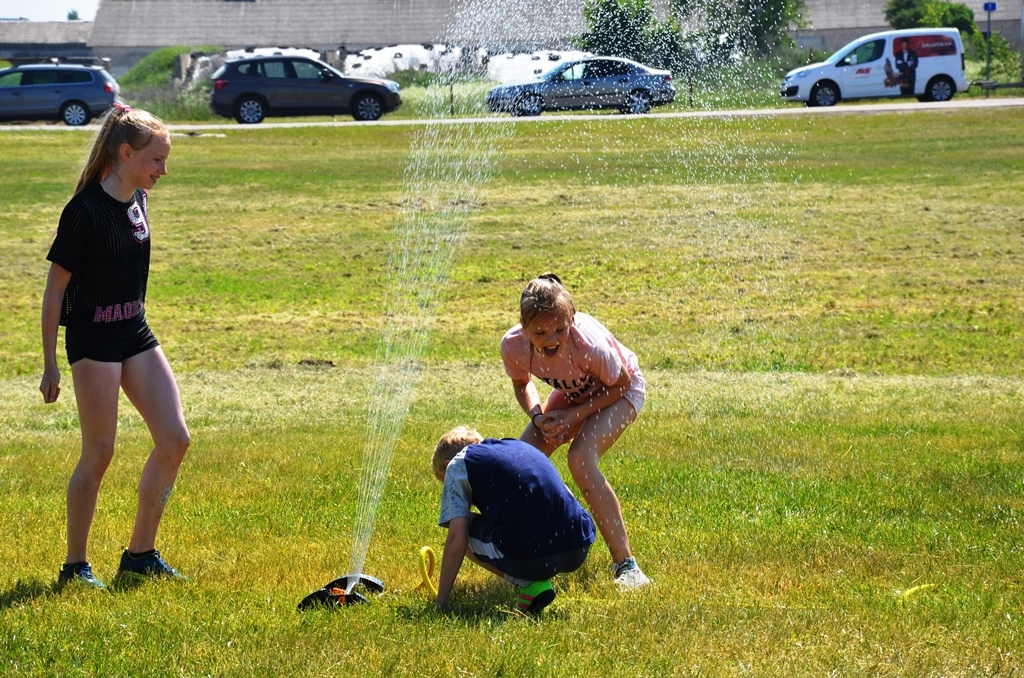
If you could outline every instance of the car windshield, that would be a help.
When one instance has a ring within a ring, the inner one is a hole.
[[[564,70],[573,64],[563,64],[554,67],[545,72],[538,77],[543,80],[550,80],[552,79]]]
[[[346,75],[336,68],[328,64],[320,62],[317,62],[317,65],[328,70],[332,72],[339,77],[348,77]]]

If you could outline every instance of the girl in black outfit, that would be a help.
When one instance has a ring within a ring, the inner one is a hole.
[[[144,467],[138,489],[139,499],[133,534],[121,558],[119,573],[183,578],[164,561],[155,547],[156,532],[190,440],[174,375],[144,316],[150,252],[147,193],[166,172],[166,163],[171,147],[169,131],[159,119],[144,111],[118,104],[106,113],[73,196],[63,211],[47,260],[51,262],[42,304],[43,376],[39,387],[46,403],[56,402],[60,392],[56,348],[58,325],[65,325],[65,346],[71,370],[82,434],[81,456],[71,478],[67,494],[67,558],[59,573],[59,582],[79,581],[102,588],[88,563],[87,544],[101,481],[113,455],[120,388],[139,412],[153,437],[154,447]]]

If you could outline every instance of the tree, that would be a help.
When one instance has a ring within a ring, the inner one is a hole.
[[[973,12],[966,4],[949,2],[945,0],[889,0],[885,13],[886,19],[894,29],[926,27],[955,27],[966,37],[973,35],[977,30]]]
[[[804,0],[704,0],[705,20],[710,28],[730,35],[730,42],[743,54],[766,55],[788,40],[786,32],[791,26],[800,25],[806,8]]]
[[[969,37],[978,31],[973,12],[966,4],[960,3],[941,2],[936,4],[942,5],[942,16],[939,18],[941,26],[957,28],[964,37]]]
[[[647,29],[655,21],[650,3],[646,0],[588,0],[584,8],[584,16],[590,29],[587,33],[574,37],[573,42],[580,48],[599,55],[623,57],[643,61],[648,54]]]
[[[885,13],[886,21],[896,30],[921,27],[928,12],[927,5],[927,0],[889,0]]]
[[[669,0],[670,17],[662,21],[655,17],[652,0],[587,0],[584,11],[589,31],[573,38],[573,45],[596,54],[626,57],[675,71],[692,68],[697,53],[709,64],[723,63],[739,55],[766,55],[788,40],[786,30],[792,26],[802,25],[802,15],[805,10],[805,0]],[[687,32],[682,29],[682,25],[698,27]]]
[[[647,31],[649,52],[646,63],[654,67],[669,70],[676,74],[689,73],[694,66],[693,50],[684,40],[680,27],[674,18],[663,22],[658,22]]]
[[[67,13],[67,21],[79,21],[79,16],[78,11],[73,9]]]
[[[587,0],[584,10],[584,15],[590,30],[573,38],[573,44],[582,49],[599,55],[625,57],[661,68],[678,69],[684,62],[686,49],[679,26],[672,18],[662,21],[656,20],[650,0]]]

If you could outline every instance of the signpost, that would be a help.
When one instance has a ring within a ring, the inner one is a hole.
[[[985,2],[983,8],[987,13],[987,30],[985,35],[986,39],[986,81],[990,81],[991,45],[992,21],[992,12],[996,11],[997,7],[997,2]]]
[[[987,97],[992,89],[1009,88],[1017,89],[1024,88],[1024,52],[1022,52],[1021,69],[1021,82],[998,83],[991,81],[990,71],[991,57],[991,15],[997,8],[997,2],[985,2],[983,8],[988,14],[988,31],[985,32],[986,44],[986,71],[985,80],[973,84],[979,84],[985,91]],[[1021,43],[1024,44],[1024,8],[1022,8],[1021,19]]]

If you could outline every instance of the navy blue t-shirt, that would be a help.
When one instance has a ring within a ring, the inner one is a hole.
[[[566,486],[553,463],[538,449],[517,439],[488,439],[480,443],[467,446],[464,457],[473,503],[492,527],[488,539],[508,557],[523,559],[543,557],[588,546],[595,541],[595,528],[591,517]]]

